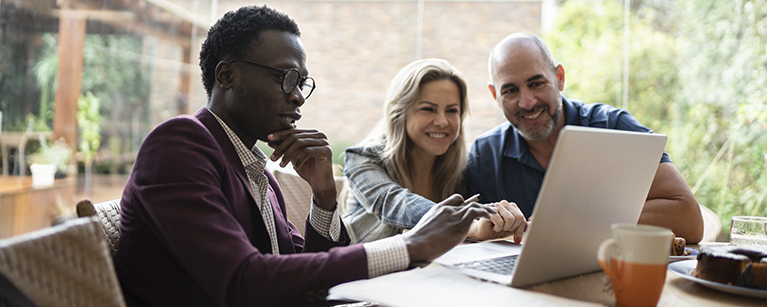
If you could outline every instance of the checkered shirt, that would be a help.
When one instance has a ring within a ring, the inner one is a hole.
[[[255,195],[260,212],[269,235],[272,249],[272,254],[279,255],[279,247],[277,239],[273,210],[268,195],[268,179],[265,173],[266,155],[255,145],[249,151],[239,138],[216,114],[211,112],[224,129],[227,135],[234,146],[238,155],[244,166],[253,194]]]
[[[267,196],[268,180],[264,173],[266,156],[255,144],[252,150],[248,150],[239,138],[214,112],[210,111],[224,129],[235,148],[245,168],[253,192],[260,200],[258,204],[269,233],[274,254],[279,254],[274,223],[274,217],[269,199]],[[362,244],[366,252],[369,277],[371,278],[385,274],[406,269],[410,263],[410,259],[404,239],[400,235]],[[326,210],[318,206],[312,196],[312,206],[309,215],[310,224],[319,234],[333,241],[338,241],[340,237],[341,221],[337,208],[332,211]]]

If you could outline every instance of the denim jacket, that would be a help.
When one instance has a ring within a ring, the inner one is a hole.
[[[372,241],[402,233],[403,229],[411,229],[435,203],[403,187],[391,179],[380,158],[384,146],[378,145],[367,147],[356,146],[347,148],[345,152],[345,160],[344,175],[348,178],[349,192],[345,204],[345,211],[343,219],[353,243]]]

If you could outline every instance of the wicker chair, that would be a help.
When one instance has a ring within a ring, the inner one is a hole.
[[[288,220],[294,224],[298,229],[301,235],[305,235],[305,220],[310,210],[312,191],[310,185],[298,175],[294,172],[279,169],[272,171],[279,184],[285,199],[287,215]],[[336,176],[335,178],[338,200],[338,208],[342,209],[345,198],[346,184],[346,178],[341,176]]]
[[[0,240],[0,274],[32,302],[37,306],[43,307],[52,306],[126,306],[123,297],[108,249],[104,242],[100,222],[94,218],[79,218],[66,221],[61,224],[14,237]]]
[[[120,227],[120,199],[111,200],[94,204],[89,200],[85,199],[76,204],[77,217],[96,216],[101,223],[103,232],[112,257],[116,256],[119,241],[119,237],[121,232]]]

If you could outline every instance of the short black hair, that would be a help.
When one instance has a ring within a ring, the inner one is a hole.
[[[215,69],[220,61],[244,57],[244,53],[250,48],[252,43],[259,41],[261,32],[265,30],[275,30],[288,32],[300,37],[300,33],[297,23],[287,15],[265,6],[250,6],[242,7],[235,11],[229,11],[210,28],[206,39],[202,45],[200,53],[200,67],[202,71],[202,81],[209,98],[215,81]]]

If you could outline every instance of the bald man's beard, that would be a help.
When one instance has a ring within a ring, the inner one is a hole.
[[[514,115],[520,123],[520,118],[527,114],[538,112],[543,107],[545,114],[550,114],[550,119],[541,125],[531,126],[527,126],[521,127],[517,124],[510,122],[511,124],[524,139],[528,141],[540,141],[549,138],[555,131],[558,120],[561,115],[562,111],[561,109],[562,103],[557,103],[557,107],[553,115],[549,113],[550,109],[548,105],[539,105],[528,111],[523,110]]]

